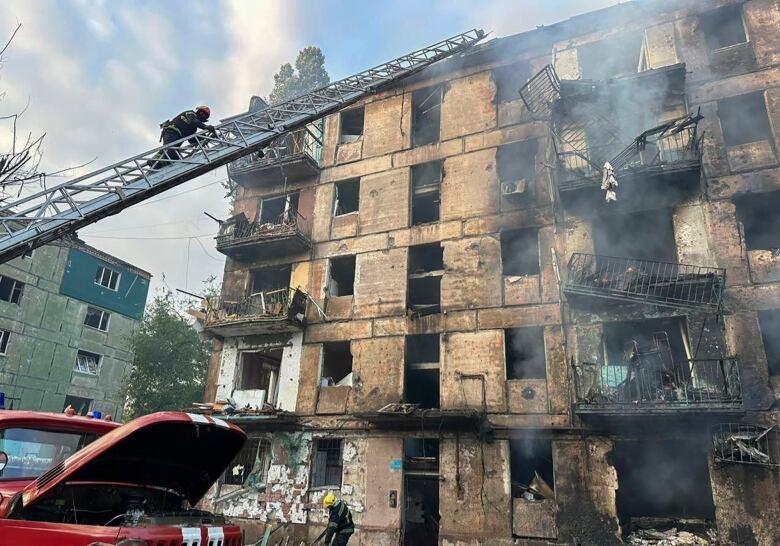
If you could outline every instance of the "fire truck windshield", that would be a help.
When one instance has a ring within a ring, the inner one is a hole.
[[[0,450],[7,455],[7,463],[0,473],[0,480],[6,479],[35,478],[44,472],[53,465],[65,459],[98,437],[94,433],[55,431],[32,428],[9,428],[0,431]]]

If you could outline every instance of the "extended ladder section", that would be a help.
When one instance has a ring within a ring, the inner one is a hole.
[[[155,149],[61,184],[5,204],[0,210],[0,263],[99,220],[262,148],[272,140],[289,131],[301,127],[359,100],[385,86],[419,71],[435,62],[468,49],[484,37],[484,31],[474,29],[405,55],[386,63],[330,84],[281,104],[234,118],[216,128],[216,134],[200,133],[167,146]],[[164,155],[164,149],[180,146],[181,156],[174,159]],[[191,146],[181,147],[188,140]]]

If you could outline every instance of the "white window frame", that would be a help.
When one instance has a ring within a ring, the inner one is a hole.
[[[0,298],[0,301],[5,301],[16,305],[20,305],[24,290],[25,283],[16,279],[15,278],[3,275],[0,275],[0,279],[9,279],[14,283],[11,288],[9,295],[9,299]],[[18,286],[18,297],[17,301],[13,301],[13,296],[16,291]]]
[[[11,332],[8,330],[0,329],[0,356],[4,356],[7,355],[8,346],[10,342],[10,336]]]
[[[93,329],[104,332],[108,332],[110,327],[110,323],[111,315],[110,313],[101,309],[95,307],[89,306],[86,313],[84,322],[84,326]],[[100,314],[100,319],[97,327],[91,325],[87,323],[87,319],[89,316],[91,310]]]
[[[87,375],[97,376],[99,375],[102,364],[103,355],[80,350],[77,353],[76,361],[74,364],[74,371],[80,373]],[[97,360],[94,371],[91,370],[88,362],[83,362],[79,359],[82,355],[91,357],[92,356],[96,356]]]
[[[118,289],[121,278],[121,272],[114,270],[102,265],[99,265],[95,277],[95,284],[116,292]],[[115,278],[114,287],[111,286],[111,280]],[[108,272],[108,279],[106,279],[106,272]],[[104,284],[105,280],[108,284]]]

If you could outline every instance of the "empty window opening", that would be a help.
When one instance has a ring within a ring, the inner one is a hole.
[[[347,110],[341,112],[340,117],[341,126],[340,129],[340,137],[339,142],[342,144],[355,142],[361,139],[364,131],[364,117],[365,111],[364,106]]]
[[[443,94],[443,89],[441,85],[414,91],[412,95],[412,145],[416,147],[437,142],[440,140],[441,106]]]
[[[502,194],[521,193],[526,193],[534,179],[536,170],[535,164],[538,145],[537,140],[528,140],[505,145],[499,147],[496,154],[497,170],[499,181],[502,185]]]
[[[314,488],[340,488],[342,480],[342,439],[315,439],[313,448],[312,467],[311,486]]]
[[[77,353],[77,358],[74,367],[74,371],[91,375],[99,375],[102,356],[97,354],[79,350]]]
[[[742,9],[741,5],[731,5],[714,10],[700,17],[700,27],[704,34],[708,48],[712,50],[723,48],[738,44],[745,43],[747,39],[742,14]]]
[[[345,256],[347,257],[334,258],[330,259],[330,274],[328,290],[329,295],[333,297],[340,296],[354,295],[354,285],[356,265],[356,256]]]
[[[258,222],[262,224],[278,224],[283,222],[287,217],[284,213],[290,211],[297,211],[299,196],[298,191],[287,195],[264,199],[261,201]]]
[[[625,532],[633,531],[632,519],[643,518],[702,519],[713,520],[715,516],[707,459],[708,447],[705,442],[677,438],[673,440],[617,441],[612,452],[612,458],[618,480],[616,502],[619,521]]]
[[[360,180],[356,179],[337,183],[335,186],[335,196],[334,215],[339,216],[359,211],[359,200]]]
[[[34,249],[30,248],[29,248],[23,253],[22,258],[25,259],[32,259],[34,253]]]
[[[582,79],[597,80],[603,80],[637,73],[640,63],[643,33],[628,33],[581,46],[577,50]]]
[[[546,365],[543,327],[526,327],[524,328],[505,329],[505,354],[507,379],[511,380],[518,379],[546,379]]]
[[[120,277],[120,273],[103,266],[98,266],[95,278],[95,283],[110,289],[110,290],[117,291]]]
[[[248,438],[241,450],[227,468],[223,476],[223,485],[229,485],[242,486],[246,484],[251,474],[253,485],[260,485],[265,484],[266,478],[265,474],[267,466],[266,462],[269,461],[269,441],[257,438]]]
[[[602,216],[594,219],[592,232],[595,250],[598,255],[661,261],[675,263],[677,259],[671,209],[658,209],[624,214],[619,214]]]
[[[733,146],[771,139],[772,135],[769,123],[763,91],[751,93],[723,99],[718,101],[718,115],[726,146]]]
[[[414,365],[435,363],[438,367],[440,356],[440,334],[426,334],[424,335],[414,335],[406,336],[406,361],[407,365]]]
[[[439,500],[439,477],[405,472],[404,479],[405,496],[403,526],[404,546],[437,546],[439,542],[438,538],[440,517]]]
[[[528,62],[522,61],[520,62],[495,68],[492,72],[493,79],[496,86],[496,102],[500,103],[512,101],[516,100],[520,100],[519,90],[528,80],[530,76],[530,68]]]
[[[281,347],[260,352],[241,352],[240,368],[236,388],[240,390],[250,390],[261,391],[265,393],[261,403],[275,405],[279,374],[283,351]]]
[[[92,307],[88,307],[84,323],[87,326],[103,331],[108,331],[110,319],[110,315],[108,312]]]
[[[671,369],[678,363],[687,362],[690,352],[686,322],[684,317],[668,317],[670,318],[647,319],[635,321],[608,322],[603,324],[604,353],[607,364],[611,366],[628,366],[634,363],[638,357],[648,362],[652,362],[654,366],[662,366]]]
[[[737,216],[743,227],[745,243],[747,250],[775,250],[780,248],[780,192],[769,192],[735,198]]]
[[[6,330],[0,330],[0,355],[6,355],[10,338],[10,331]]]
[[[780,309],[772,309],[774,310],[759,311],[758,315],[760,327],[764,348],[768,363],[769,370],[769,374],[773,376],[780,376]]]
[[[554,499],[554,478],[552,444],[551,440],[535,438],[511,438],[510,443],[510,471],[512,497],[528,500]]]
[[[438,244],[413,246],[409,248],[409,272],[407,296],[408,304],[414,315],[424,315],[440,312],[440,286],[444,268],[443,261],[443,248]]]
[[[417,225],[440,221],[440,197],[442,173],[442,164],[440,160],[413,166],[411,170],[412,182],[412,224]]]
[[[538,229],[532,228],[530,229],[510,230],[501,232],[501,246],[502,268],[503,274],[511,276],[538,275],[540,273],[539,256]]]
[[[322,363],[321,386],[328,386],[351,385],[353,359],[351,351],[351,346],[349,341],[342,342],[329,342],[323,344],[322,355]]]
[[[291,275],[291,265],[286,266],[265,268],[254,270],[252,274],[252,293],[255,294],[270,292],[289,288]]]
[[[69,407],[69,406],[75,410],[77,415],[86,415],[89,411],[92,403],[92,399],[71,395],[66,395],[63,407],[63,411]]]
[[[405,400],[410,403],[417,404],[424,409],[438,408],[440,404],[440,363],[440,336],[437,334],[406,336],[405,360],[406,364],[405,377]]]
[[[22,294],[24,286],[24,283],[21,282],[6,276],[0,276],[0,300],[6,301],[15,304],[19,304]]]
[[[430,472],[437,473],[439,469],[439,439],[408,437],[404,439],[404,469],[407,473],[417,471],[426,473]]]

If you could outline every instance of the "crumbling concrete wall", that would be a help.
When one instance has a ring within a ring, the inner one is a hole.
[[[441,404],[443,409],[459,409],[466,408],[496,412],[506,411],[505,384],[505,369],[503,363],[504,339],[502,330],[486,330],[472,333],[450,333],[443,337],[442,344],[443,349],[440,362],[441,376]]]

